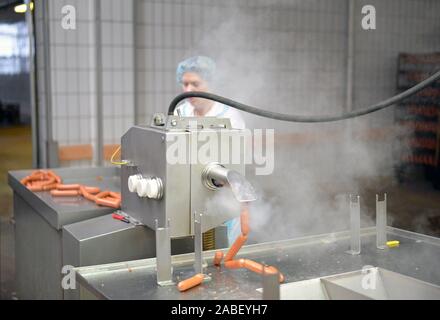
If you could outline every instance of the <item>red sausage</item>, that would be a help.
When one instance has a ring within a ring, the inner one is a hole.
[[[27,186],[37,187],[41,187],[44,185],[42,184],[44,181],[39,180],[41,181],[31,181],[27,183]]]
[[[55,178],[55,179],[57,183],[61,183],[62,182],[61,178],[57,175],[51,170],[47,170],[47,174]]]
[[[78,190],[80,187],[80,185],[78,184],[59,184],[58,189],[61,190]]]
[[[225,263],[225,267],[229,269],[236,269],[243,268],[244,266],[245,259],[241,259],[237,260],[233,260],[227,261]]]
[[[31,178],[29,177],[31,176],[27,176],[20,180],[21,183],[25,185],[26,184],[30,181]]]
[[[33,185],[28,185],[27,188],[31,191],[43,191],[42,186],[40,185],[37,186]]]
[[[247,204],[243,204],[242,207],[240,215],[241,231],[242,234],[246,236],[248,235],[250,230],[249,225],[249,212]]]
[[[99,193],[96,195],[96,198],[104,198],[108,196],[109,196],[110,192],[108,191],[103,191]]]
[[[56,182],[55,178],[51,177],[50,179],[46,180],[41,183],[41,186],[45,186],[51,184],[56,183]]]
[[[79,191],[77,190],[51,190],[51,192],[50,192],[52,196],[77,196],[79,195]]]
[[[235,241],[227,253],[225,257],[225,262],[228,261],[232,260],[241,248],[246,241],[247,240],[247,236],[243,235],[240,235]]]
[[[284,277],[275,267],[271,266],[264,266],[261,264],[252,260],[248,259],[244,259],[244,268],[259,274],[263,274],[263,268],[267,273],[271,273],[273,274],[278,273],[279,275],[279,282],[281,283],[285,281]]]
[[[121,199],[121,194],[117,192],[113,192],[109,191],[111,192],[109,193],[111,197]]]
[[[81,185],[79,190],[82,195],[87,199],[93,201],[97,200],[96,199],[96,197],[90,193],[88,192],[87,191],[85,187]]]
[[[282,283],[283,283],[285,279],[284,275],[280,272],[279,273],[278,269],[272,266],[268,266],[266,267],[265,268],[265,272],[270,273],[278,273],[279,275],[279,282]]]
[[[217,266],[219,266],[222,260],[224,255],[222,251],[219,251],[215,252],[215,255],[213,260],[213,264]]]
[[[110,198],[101,199],[103,198],[96,198],[95,201],[95,203],[102,206],[106,206],[118,209],[120,206],[121,200],[112,198],[108,199]]]
[[[204,275],[202,274],[196,274],[196,275],[183,281],[179,282],[177,286],[179,291],[185,291],[198,285],[201,284],[204,278]]]
[[[97,187],[83,186],[84,190],[91,194],[96,194],[100,192],[100,188]]]
[[[47,190],[45,191],[50,190],[57,189],[58,184],[55,181],[55,183],[44,185],[42,186],[42,190]]]
[[[29,176],[29,180],[31,180],[31,181],[44,179],[45,175],[43,172],[39,171],[35,171]]]
[[[245,268],[256,273],[262,274],[263,272],[263,265],[259,263],[249,259],[245,259],[244,264],[244,268]]]

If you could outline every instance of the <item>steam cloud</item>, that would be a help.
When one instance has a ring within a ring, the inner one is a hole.
[[[396,164],[391,151],[395,151],[396,133],[390,133],[380,139],[372,140],[365,139],[358,133],[371,128],[374,120],[388,114],[380,112],[373,115],[352,120],[325,124],[301,124],[276,121],[243,113],[248,128],[275,128],[275,172],[269,176],[254,176],[254,170],[247,170],[247,177],[259,192],[259,200],[251,204],[251,241],[257,242],[291,238],[298,236],[347,230],[349,225],[349,215],[347,197],[348,193],[361,194],[362,226],[375,225],[374,212],[368,210],[362,194],[365,188],[364,179],[377,179],[370,187],[378,193],[386,189],[386,184],[394,183],[394,168]],[[316,40],[304,32],[292,32],[288,27],[284,30],[271,28],[272,21],[288,21],[292,10],[271,10],[272,3],[268,3],[264,10],[259,7],[244,10],[232,5],[222,12],[223,22],[208,27],[188,53],[211,56],[217,62],[218,72],[214,92],[245,103],[279,112],[303,115],[318,115],[339,113],[343,111],[345,99],[346,55],[325,50],[335,38],[320,39],[318,49]],[[221,201],[209,202],[208,208],[220,213],[223,207],[235,206],[222,193]],[[345,38],[339,38],[341,49],[346,47]],[[289,5],[291,9],[296,6],[297,0]],[[374,208],[374,200],[368,206]]]

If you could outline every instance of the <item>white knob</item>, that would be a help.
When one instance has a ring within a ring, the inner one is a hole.
[[[130,192],[136,192],[137,190],[138,185],[141,178],[139,175],[131,175],[128,179],[128,188]]]
[[[158,181],[155,179],[147,179],[146,188],[146,193],[148,198],[154,199],[158,199],[160,196],[160,187]]]
[[[137,188],[137,193],[139,197],[147,197],[147,179],[141,179],[138,181]]]

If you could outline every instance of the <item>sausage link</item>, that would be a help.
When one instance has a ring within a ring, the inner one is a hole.
[[[269,273],[278,273],[279,275],[279,282],[282,283],[283,283],[285,279],[284,275],[280,272],[279,271],[278,269],[273,266],[267,266],[266,268],[265,266],[265,271]]]
[[[82,193],[83,196],[87,199],[94,202],[96,201],[96,197],[93,195],[87,192],[86,193]]]
[[[178,283],[177,288],[178,286],[178,290],[182,292],[194,287],[202,283],[204,276],[203,274],[196,274],[196,275],[192,277],[182,281]]]
[[[114,198],[121,199],[121,194],[117,192],[114,192],[110,191],[109,195]]]
[[[61,183],[62,182],[61,177],[57,175],[51,170],[47,170],[47,174],[50,176],[54,177],[57,183]]]
[[[42,187],[43,186],[43,182],[45,181],[41,181],[42,180],[38,181],[29,181],[27,184],[27,186],[40,187]]]
[[[79,195],[79,191],[77,190],[51,190],[50,192],[52,196],[66,196],[68,197],[73,196],[77,196]]]
[[[104,198],[106,199],[100,198],[96,198],[95,201],[95,203],[102,206],[106,206],[118,209],[120,206],[121,200],[112,198]]]
[[[243,268],[244,266],[244,260],[246,259],[237,259],[239,260],[234,260],[226,261],[225,263],[225,267],[229,269],[236,269]]]
[[[56,182],[54,183],[53,183],[45,185],[42,186],[42,190],[46,191],[50,190],[57,189],[58,185]]]
[[[19,181],[23,184],[24,185],[25,185],[31,180],[30,177],[31,176],[27,176],[23,178]]]
[[[224,262],[232,260],[243,245],[246,241],[247,240],[247,236],[243,235],[240,235],[235,241],[227,253],[224,260],[226,261]]]
[[[82,195],[82,196],[91,201],[95,202],[96,198],[95,196],[88,192],[84,186],[80,186],[80,189],[79,190]]]
[[[103,191],[99,193],[96,195],[97,200],[99,198],[104,198],[108,196],[109,196],[110,192],[108,191]]]
[[[249,213],[248,206],[247,204],[243,204],[241,209],[240,218],[241,229],[241,233],[246,236],[248,235],[250,230],[249,225]]]
[[[49,179],[42,182],[41,181],[41,186],[45,186],[51,184],[56,183],[56,182],[55,178],[52,177],[50,178]]]
[[[40,180],[44,179],[45,176],[43,172],[39,171],[35,171],[29,176],[29,180],[34,181],[36,180]]]
[[[263,270],[264,268],[265,272],[274,274],[277,273],[279,274],[279,281],[280,283],[284,282],[285,279],[283,274],[278,271],[275,267],[271,266],[264,266],[261,264],[252,260],[248,259],[244,259],[244,268],[259,274],[263,274]]]
[[[262,274],[263,272],[263,265],[259,263],[249,259],[244,259],[244,268],[245,268],[256,273]]]
[[[78,190],[80,187],[80,185],[78,184],[59,184],[58,189],[59,190]]]
[[[43,191],[42,186],[40,185],[28,185],[27,188],[31,191],[35,192],[36,191]]]
[[[222,251],[219,251],[215,252],[215,255],[213,260],[213,264],[217,266],[219,266],[222,260],[224,255]]]
[[[100,188],[99,187],[83,186],[84,190],[89,193],[92,194],[96,194],[100,192]]]

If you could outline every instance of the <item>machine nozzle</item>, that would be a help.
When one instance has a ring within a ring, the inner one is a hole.
[[[225,185],[229,185],[237,201],[242,202],[246,202],[255,201],[257,198],[255,191],[251,184],[247,181],[243,175],[234,170],[228,169],[221,165],[217,163],[208,164],[202,174],[202,179],[206,187],[212,190],[216,190]]]

